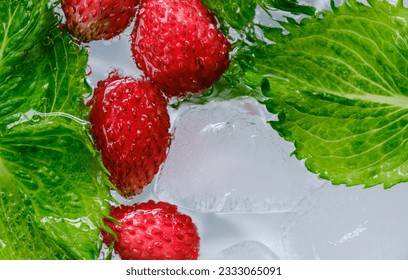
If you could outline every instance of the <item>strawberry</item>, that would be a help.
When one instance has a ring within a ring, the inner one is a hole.
[[[114,244],[115,251],[120,255],[122,259],[147,260],[192,260],[198,258],[199,250],[199,243],[200,239],[195,225],[190,217],[177,211],[177,206],[164,202],[155,202],[150,200],[146,202],[129,206],[111,207],[111,216],[121,224],[119,224],[105,218],[105,225],[111,229],[117,236],[117,240]],[[102,231],[103,242],[109,246],[114,241],[114,237],[106,232]]]
[[[152,84],[148,79],[137,80],[131,77],[124,77],[115,70],[105,80],[99,81],[94,91],[94,96],[86,105],[93,105],[90,114],[91,131],[97,147],[101,151],[103,163],[110,173],[110,179],[124,197],[129,197],[140,193],[145,185],[151,182],[167,155],[167,150],[170,144],[170,135],[169,130],[170,124],[166,100]]]
[[[141,0],[122,0],[118,1],[112,0],[100,0],[96,1],[92,0],[61,0],[62,8],[63,11],[67,20],[66,24],[68,32],[70,33],[81,42],[89,42],[95,40],[108,40],[122,33],[130,24],[136,13],[136,8],[140,1]]]
[[[208,88],[217,80],[229,66],[229,54],[230,44],[223,34],[218,30],[215,16],[198,0],[144,0],[141,4],[136,18],[136,22],[131,35],[131,46],[132,54],[138,68],[142,70],[168,97],[181,96],[191,93],[199,93]]]

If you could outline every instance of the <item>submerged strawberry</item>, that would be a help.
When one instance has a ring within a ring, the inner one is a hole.
[[[89,42],[95,40],[108,40],[120,34],[128,27],[135,15],[137,6],[141,0],[121,0],[117,1],[113,0],[100,0],[96,1],[92,0],[61,0],[62,8],[67,20],[66,23],[67,28],[70,33],[81,42]]]
[[[115,219],[120,222],[120,225],[112,221],[105,219],[105,223],[117,236],[117,240],[114,244],[115,251],[120,255],[122,259],[155,260],[192,260],[198,258],[199,250],[199,243],[200,239],[195,225],[190,217],[179,212],[176,206],[165,202],[155,202],[151,200],[147,202],[130,206],[112,207],[111,212],[111,216]],[[103,231],[102,232],[104,243],[109,246],[114,240],[113,236]]]
[[[90,114],[91,131],[97,147],[101,151],[103,162],[110,174],[110,180],[116,186],[123,196],[129,197],[140,193],[145,185],[151,182],[167,155],[167,150],[170,144],[170,135],[169,130],[170,124],[166,100],[148,80],[137,80],[131,77],[123,77],[114,70],[107,79],[100,81],[95,89],[93,98],[87,105],[93,105]]]
[[[198,93],[208,88],[217,80],[229,66],[229,54],[230,44],[224,36],[218,29],[215,17],[199,0],[144,0],[140,7],[132,34],[131,47],[134,59],[138,67],[168,96],[178,96],[190,93]]]

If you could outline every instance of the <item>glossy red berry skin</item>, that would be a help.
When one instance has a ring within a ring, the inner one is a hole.
[[[111,216],[121,224],[118,224],[110,220],[105,219],[105,224],[114,231],[117,236],[117,240],[111,235],[103,231],[102,234],[104,243],[109,246],[113,241],[115,251],[120,255],[121,259],[132,260],[194,260],[198,258],[199,254],[199,246],[200,240],[197,228],[189,216],[179,212],[176,206],[165,202],[155,202],[151,200],[147,202],[130,206],[112,207],[111,212]]]
[[[114,70],[106,80],[99,81],[94,91],[94,95],[88,105],[93,105],[90,114],[91,132],[97,148],[101,151],[103,162],[110,174],[110,179],[124,197],[130,197],[140,193],[146,185],[150,183],[167,156],[167,151],[171,141],[171,136],[169,132],[170,122],[166,100],[160,92],[147,80],[137,80],[131,77],[123,77]]]
[[[122,33],[130,24],[136,14],[136,10],[140,0],[97,0],[61,0],[61,6],[66,18],[66,26],[69,33],[70,33],[81,42],[88,42],[96,40],[108,40]]]
[[[220,78],[229,65],[229,52],[231,45],[223,34],[218,28],[215,16],[198,0],[145,0],[141,4],[131,36],[131,48],[134,60],[139,68],[168,96],[183,96],[189,93],[199,93],[208,88]]]

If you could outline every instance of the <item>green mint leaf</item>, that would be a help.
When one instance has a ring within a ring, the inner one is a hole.
[[[269,111],[278,115],[278,121],[271,122],[272,127],[286,139],[295,143],[296,149],[294,153],[298,159],[305,159],[305,165],[311,171],[337,184],[373,186],[381,184],[386,188],[408,180],[408,154],[405,141],[408,137],[408,46],[407,42],[408,32],[406,22],[408,11],[399,1],[395,6],[384,1],[371,1],[369,7],[352,0],[332,11],[326,11],[300,23],[290,22],[283,25],[290,32],[286,36],[271,29],[270,37],[276,44],[265,45],[253,50],[255,63],[259,75],[266,77],[269,82],[268,101],[265,102]]]
[[[305,5],[301,5],[295,0],[228,0],[224,1],[218,0],[203,0],[203,2],[217,17],[223,25],[241,31],[241,35],[245,35],[245,32],[248,32],[247,28],[253,28],[255,14],[263,9],[266,13],[270,14],[271,11],[275,10],[286,11],[295,14],[312,15],[316,12],[313,7]]]
[[[45,6],[43,1],[16,1],[4,0],[0,2],[0,18],[2,21],[0,25],[0,83],[3,84],[7,79],[15,77],[9,77],[16,74],[15,69],[21,61],[27,57],[27,51],[40,42],[36,39],[43,38],[50,28],[50,23],[56,23],[46,4]]]
[[[215,0],[203,0],[203,3],[217,16],[219,20],[224,26],[228,25],[233,28],[238,29],[243,29],[249,25],[252,21],[255,16],[256,0],[229,0],[225,1]]]
[[[101,246],[100,229],[103,225],[102,218],[109,214],[109,200],[111,199],[105,170],[102,165],[99,154],[92,145],[86,118],[88,111],[83,102],[83,96],[90,94],[91,90],[85,79],[87,60],[87,52],[71,42],[71,37],[58,29],[58,21],[52,14],[52,8],[48,6],[48,1],[5,0],[0,3],[0,20],[3,24],[0,28],[0,63],[1,67],[0,78],[0,259],[98,259]]]

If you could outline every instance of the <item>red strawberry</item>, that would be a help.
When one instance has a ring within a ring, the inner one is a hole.
[[[141,0],[122,0],[118,1],[112,0],[61,0],[62,8],[67,20],[66,25],[69,32],[80,41],[85,42],[89,42],[93,40],[108,40],[120,34],[128,27],[136,13],[136,8],[140,1]]]
[[[121,223],[120,225],[105,218],[105,224],[114,231],[117,236],[117,240],[114,244],[115,251],[120,255],[122,259],[155,260],[190,260],[198,258],[199,250],[199,243],[200,239],[195,225],[190,217],[179,212],[176,206],[165,202],[160,202],[156,203],[151,200],[147,202],[130,206],[112,207],[111,212],[111,216]],[[109,246],[114,240],[114,238],[102,230],[103,242]]]
[[[198,0],[144,0],[140,7],[132,34],[131,47],[134,59],[138,67],[168,96],[178,96],[190,93],[198,93],[208,88],[217,80],[229,66],[229,54],[230,44],[224,36],[217,28],[217,23],[213,14]]]
[[[169,130],[170,124],[166,101],[149,80],[137,80],[131,77],[124,77],[113,71],[107,79],[99,81],[94,91],[94,97],[87,105],[93,104],[90,114],[91,131],[96,143],[97,148],[101,151],[103,162],[110,174],[110,180],[119,190],[123,196],[128,197],[135,195],[141,192],[144,186],[151,182],[167,155],[167,150],[170,144],[170,135]]]

